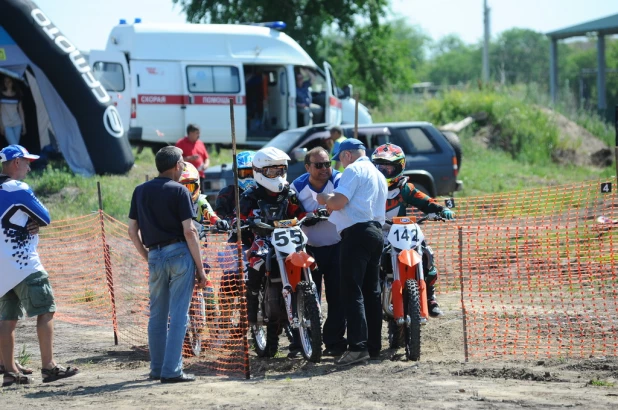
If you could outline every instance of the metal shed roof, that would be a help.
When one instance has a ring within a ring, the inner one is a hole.
[[[597,32],[601,34],[618,34],[618,14],[617,14],[587,22],[551,32],[547,33],[547,36],[557,39],[561,39],[578,36],[583,36],[590,32]]]

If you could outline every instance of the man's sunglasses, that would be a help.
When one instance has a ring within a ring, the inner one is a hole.
[[[331,162],[329,161],[325,162],[311,162],[315,167],[316,169],[329,168],[331,167]]]
[[[253,176],[253,169],[249,168],[246,168],[242,169],[238,169],[238,178],[241,179],[252,178]]]
[[[287,172],[287,166],[283,165],[277,165],[279,166],[274,166],[259,168],[254,168],[254,171],[260,173],[267,178],[271,179],[279,177],[285,176]]]

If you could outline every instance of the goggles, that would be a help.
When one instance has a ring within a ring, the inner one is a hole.
[[[195,182],[189,182],[187,183],[183,183],[184,186],[189,190],[192,195],[197,191],[199,190],[199,184]]]
[[[254,171],[259,173],[263,175],[263,176],[267,178],[272,179],[285,176],[287,172],[287,165],[275,165],[277,166],[272,166],[261,168],[254,168]]]
[[[331,162],[329,161],[325,162],[312,162],[316,169],[328,168],[327,169],[331,167]]]
[[[250,168],[245,168],[241,169],[238,169],[238,178],[241,179],[252,178],[253,176],[253,170]]]
[[[386,178],[389,178],[395,176],[397,172],[396,171],[396,167],[393,165],[381,164],[377,164],[376,167]]]

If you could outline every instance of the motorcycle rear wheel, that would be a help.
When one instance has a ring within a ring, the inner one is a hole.
[[[421,311],[419,291],[417,281],[410,279],[406,281],[404,291],[404,317],[410,320],[409,324],[405,324],[405,339],[406,357],[412,361],[417,361],[420,359],[421,351]]]
[[[274,357],[278,350],[279,335],[281,334],[281,326],[278,324],[270,324],[266,325],[257,325],[250,327],[256,353],[260,357]]]
[[[389,319],[387,323],[388,323],[388,333],[389,349],[397,349],[405,345],[405,325],[398,325],[393,319]]]
[[[306,360],[316,363],[321,361],[322,352],[321,348],[322,344],[322,338],[320,314],[317,297],[312,288],[310,282],[298,282],[296,289],[297,311],[300,324],[299,332],[303,355]]]

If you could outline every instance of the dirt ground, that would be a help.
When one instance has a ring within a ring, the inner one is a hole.
[[[43,385],[38,374],[39,359],[33,318],[19,324],[17,336],[17,351],[24,346],[32,355],[31,366],[37,369],[32,385],[0,388],[2,408],[148,408],[338,408],[410,408],[420,406],[424,409],[494,409],[567,407],[601,409],[618,408],[618,360],[614,358],[592,357],[584,360],[560,359],[529,361],[464,361],[462,319],[457,302],[453,300],[443,304],[447,311],[445,317],[432,321],[423,328],[423,354],[420,362],[406,362],[402,351],[383,350],[380,360],[345,368],[335,366],[332,358],[326,358],[319,364],[309,363],[302,359],[286,357],[285,338],[281,339],[282,348],[279,357],[268,360],[251,356],[252,376],[250,380],[219,377],[201,372],[196,364],[188,364],[187,368],[198,376],[198,382],[175,385],[164,385],[147,379],[149,369],[147,357],[127,346],[114,346],[110,329],[72,325],[64,322],[56,321],[56,355],[59,362],[79,366],[82,373],[69,379]],[[383,326],[385,346],[387,332]]]

